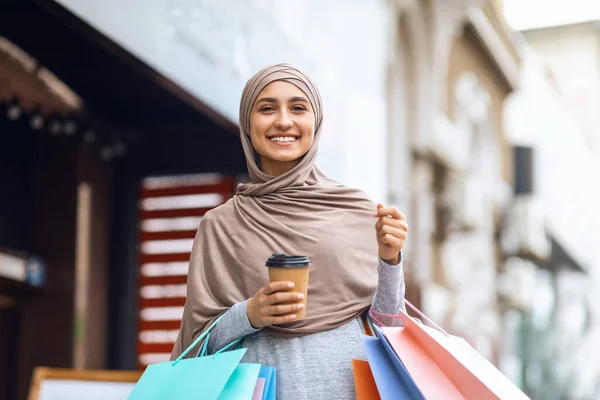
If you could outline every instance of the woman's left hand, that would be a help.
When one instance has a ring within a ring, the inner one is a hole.
[[[404,245],[408,232],[408,225],[404,215],[396,207],[390,206],[384,206],[378,203],[377,210],[372,216],[379,218],[375,226],[376,230],[376,235],[379,248],[379,257],[388,264],[395,265],[399,263],[400,252]]]

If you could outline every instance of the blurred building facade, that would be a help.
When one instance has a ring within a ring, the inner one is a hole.
[[[192,97],[56,2],[9,1],[2,4],[0,15],[0,82],[2,103],[0,177],[3,183],[0,220],[0,399],[26,399],[33,368],[37,366],[128,369],[137,367],[140,279],[138,264],[141,235],[137,226],[144,213],[140,206],[143,178],[155,175],[202,174],[202,184],[192,187],[206,190],[215,172],[219,178],[234,177],[244,171],[245,164],[236,126],[210,107]],[[43,282],[30,279],[30,261],[39,259],[46,267]],[[233,189],[232,179],[221,179],[231,184],[216,186],[220,191],[217,203],[229,197]]]
[[[43,123],[56,125],[54,120],[48,121],[41,116],[61,115],[68,119],[78,115],[82,105],[79,97],[45,68],[39,67],[31,57],[9,41],[0,36],[0,178],[2,185],[0,200],[0,399],[14,399],[17,391],[15,381],[19,364],[15,363],[16,349],[19,344],[23,314],[21,310],[31,297],[39,293],[44,280],[43,261],[38,264],[36,254],[42,248],[49,249],[60,241],[64,234],[53,229],[50,222],[53,216],[61,220],[64,216],[51,197],[42,195],[48,188],[46,171],[48,158],[45,152],[56,149],[48,145],[49,132],[41,139],[35,134],[43,128]],[[56,208],[52,217],[48,208]],[[55,238],[47,238],[50,229]],[[65,250],[73,251],[72,245]],[[30,268],[37,263],[39,268]],[[33,170],[41,170],[36,175]],[[32,117],[25,119],[26,114]],[[54,187],[57,192],[61,189]]]
[[[554,398],[585,399],[596,398],[600,392],[600,368],[596,359],[588,356],[599,352],[597,340],[600,324],[597,289],[599,284],[598,231],[600,224],[600,215],[596,206],[600,198],[598,185],[592,184],[600,166],[597,142],[600,129],[597,118],[598,78],[598,51],[596,45],[599,37],[594,23],[585,23],[539,29],[523,32],[522,54],[525,61],[522,71],[522,90],[509,100],[510,138],[515,143],[531,147],[535,153],[535,184],[534,196],[538,215],[542,217],[544,228],[553,243],[550,258],[536,264],[543,267],[528,276],[530,291],[525,314],[510,316],[513,321],[520,320],[522,329],[521,339],[527,350],[522,352],[526,368],[524,374],[525,382],[539,398]]]
[[[597,352],[598,316],[597,312],[598,208],[598,188],[590,182],[599,169],[596,141],[598,126],[594,126],[598,53],[596,24],[562,28],[558,35],[526,31],[525,36],[547,62],[551,75],[522,40],[515,43],[502,15],[502,2],[454,2],[446,4],[425,2],[403,2],[400,14],[400,52],[392,68],[399,69],[402,83],[393,88],[390,103],[390,140],[400,141],[397,129],[411,123],[407,137],[400,147],[410,149],[408,186],[412,193],[407,208],[412,230],[407,264],[409,299],[419,301],[425,312],[453,332],[465,338],[536,399],[592,399],[600,393],[597,362],[583,355]],[[572,90],[572,96],[562,97],[561,78]],[[407,105],[406,111],[394,114],[394,105]],[[389,199],[400,204],[397,194],[392,192]],[[391,191],[407,186],[390,183]],[[391,182],[399,168],[391,167]],[[572,38],[564,30],[577,32]]]
[[[410,187],[410,196],[407,206],[412,235],[406,258],[409,290],[425,312],[452,332],[465,338],[494,363],[499,363],[503,349],[503,316],[512,306],[498,289],[498,282],[504,272],[506,256],[500,238],[505,226],[505,216],[514,204],[515,173],[513,149],[505,134],[505,101],[518,86],[520,59],[503,18],[501,4],[497,2],[422,2],[404,2],[400,11],[400,50],[392,71],[403,65],[409,66],[400,72],[403,82],[392,89],[395,96],[402,92],[407,93],[408,111],[391,124],[390,140],[399,140],[396,125],[408,124],[406,140],[397,147],[389,146],[392,153],[404,148],[410,171],[405,184],[391,183],[392,191]],[[397,105],[393,99],[390,106],[392,116]]]
[[[51,241],[53,212],[24,229],[46,246],[26,239],[7,245],[41,256],[47,264],[47,282],[41,294],[10,296],[19,306],[11,313],[13,357],[22,360],[15,377],[21,399],[35,365],[130,369],[165,359],[173,342],[185,298],[185,269],[196,227],[205,211],[231,197],[236,179],[243,179],[245,166],[236,128],[239,97],[247,77],[268,63],[292,62],[316,80],[325,102],[325,123],[318,163],[327,174],[344,183],[364,189],[375,201],[395,204],[406,213],[411,231],[405,255],[408,298],[449,331],[465,338],[534,397],[547,399],[539,377],[578,373],[575,364],[561,372],[547,363],[558,354],[568,359],[568,338],[582,334],[580,354],[592,348],[593,301],[584,294],[585,274],[593,272],[593,242],[579,209],[593,205],[592,196],[574,196],[592,177],[572,180],[582,169],[593,171],[582,157],[581,139],[572,140],[570,120],[529,54],[518,51],[503,18],[501,1],[469,0],[407,0],[339,2],[311,0],[290,3],[273,0],[147,0],[142,15],[133,2],[61,0],[43,5],[37,2],[15,2],[11,12],[0,17],[0,35],[54,73],[81,103],[75,115],[83,128],[71,138],[44,130],[45,136],[28,136],[59,151],[48,153],[37,181],[48,182],[41,193],[52,200],[69,230]],[[572,307],[585,316],[586,326],[549,340],[535,336],[569,326]],[[32,117],[37,108],[23,104],[24,90],[5,98],[6,113],[14,100]],[[50,348],[35,343],[39,323],[57,346]],[[570,170],[556,168],[555,158],[569,147]],[[36,21],[37,35],[23,31],[24,14]],[[76,170],[58,191],[53,189],[67,170]],[[539,342],[552,343],[529,355],[528,351]],[[558,173],[565,191],[552,185]],[[0,238],[10,236],[12,228],[0,229]],[[555,300],[577,296],[577,302]],[[561,121],[549,123],[548,113]],[[585,398],[587,388],[574,398]],[[25,190],[18,199],[31,197]]]

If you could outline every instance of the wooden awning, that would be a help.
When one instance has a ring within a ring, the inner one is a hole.
[[[0,102],[8,103],[16,99],[21,107],[30,112],[37,108],[44,115],[55,114],[65,116],[80,113],[82,108],[82,99],[47,69],[40,65],[38,61],[4,37],[0,36]]]

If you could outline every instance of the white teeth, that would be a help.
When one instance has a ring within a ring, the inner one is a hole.
[[[292,142],[297,140],[297,138],[295,137],[274,137],[269,139],[275,142]]]

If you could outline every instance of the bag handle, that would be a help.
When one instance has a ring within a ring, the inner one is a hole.
[[[172,366],[174,366],[182,360],[196,345],[206,337],[202,347],[200,356],[202,357],[206,355],[207,351],[207,347],[210,337],[210,332],[217,324],[221,320],[222,316],[220,316],[211,324],[209,328],[204,331],[178,358],[173,362]],[[225,351],[231,347],[240,343],[242,339],[241,338],[234,341],[226,346],[215,353],[217,355]]]
[[[216,356],[232,347],[236,346],[237,345],[241,342],[243,338],[241,338],[235,340],[226,346],[216,352],[215,355]],[[202,357],[206,356],[208,351],[207,349],[208,343],[210,339],[210,333],[209,333],[206,338],[204,342],[201,350],[200,357]]]
[[[223,317],[221,316],[215,320],[211,326],[207,329],[195,340],[192,343],[173,363],[172,365],[174,366],[186,356],[202,339],[208,335],[209,335],[209,333],[216,325],[220,320]]]
[[[450,336],[446,331],[434,322],[423,313],[419,309],[413,305],[407,300],[405,298],[405,304],[409,306],[409,307],[421,317],[428,322],[435,328],[446,336]],[[369,313],[372,319],[379,325],[383,327],[385,325],[376,318],[373,314],[376,314],[380,316],[392,318],[397,319],[402,319],[402,315],[396,315],[381,313],[370,309]],[[408,314],[406,315],[411,318]]]

